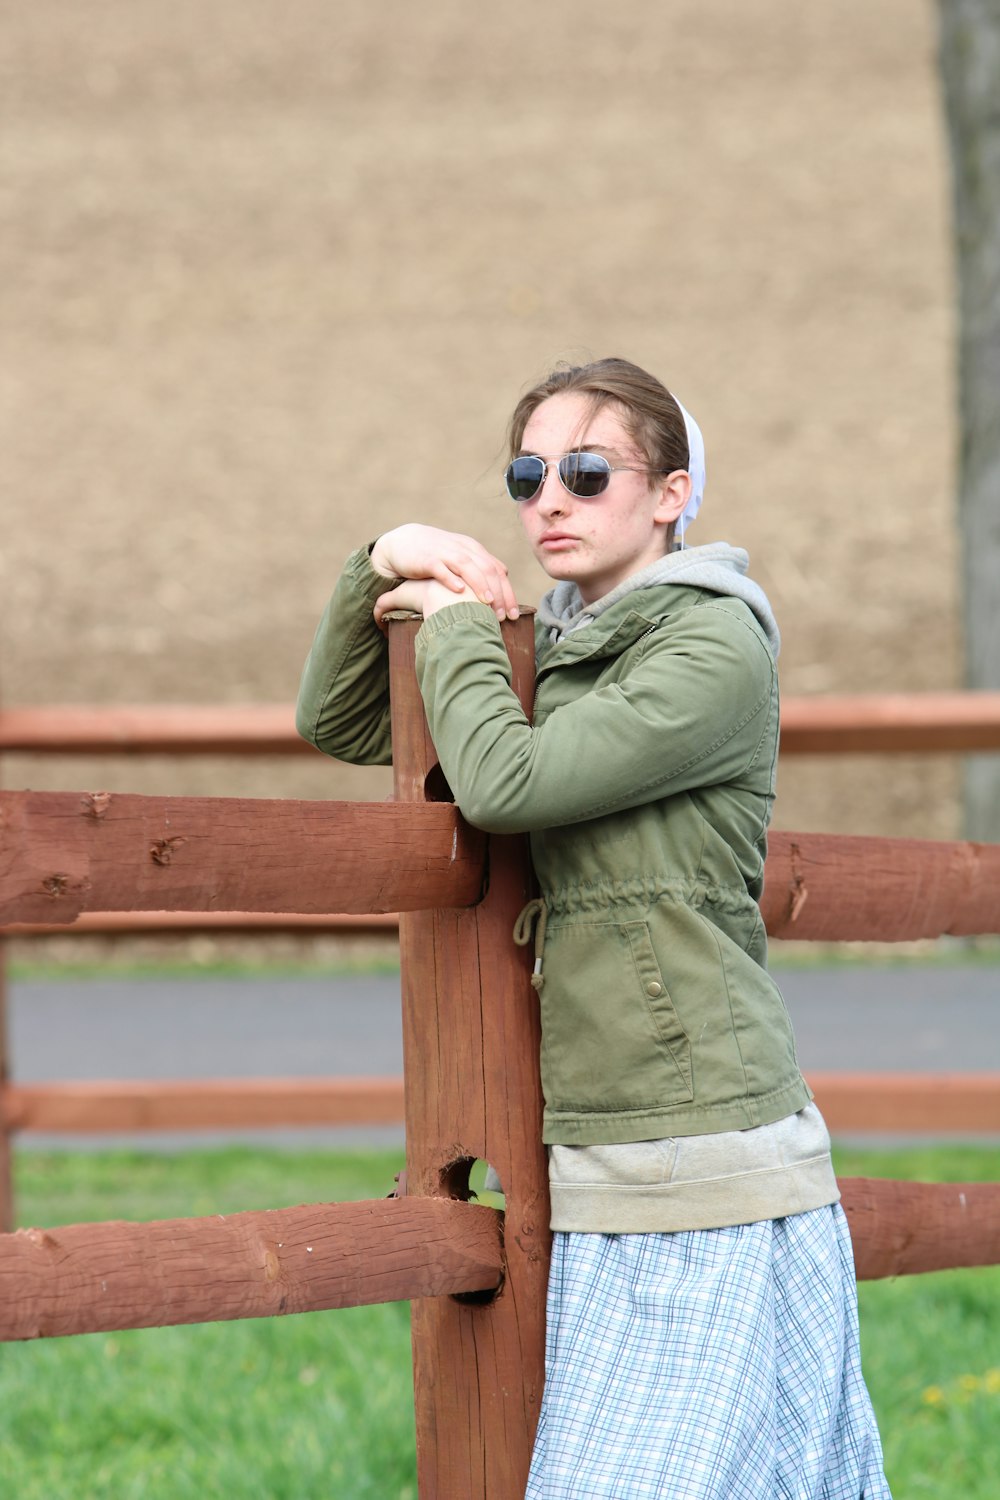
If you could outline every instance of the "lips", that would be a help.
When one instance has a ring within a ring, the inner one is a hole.
[[[556,531],[550,531],[542,534],[539,539],[541,546],[556,546],[560,544],[571,543],[575,542],[579,539],[571,534]]]

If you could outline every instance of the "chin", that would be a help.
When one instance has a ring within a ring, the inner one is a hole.
[[[555,581],[575,582],[579,585],[581,581],[577,572],[570,561],[564,561],[558,558],[541,558],[537,559],[546,574]]]

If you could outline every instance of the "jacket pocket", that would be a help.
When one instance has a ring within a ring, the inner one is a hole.
[[[663,979],[645,921],[617,923],[587,923],[549,924],[545,941],[544,986],[541,992],[542,1030],[542,1082],[548,1107],[591,1112],[643,1109],[690,1101],[693,1096],[690,1045]]]

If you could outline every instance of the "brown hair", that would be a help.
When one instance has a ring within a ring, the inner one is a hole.
[[[581,366],[559,365],[543,380],[521,397],[511,417],[508,432],[509,453],[512,458],[520,451],[525,427],[535,409],[551,396],[567,393],[581,393],[591,397],[589,420],[606,405],[613,404],[620,408],[626,431],[649,463],[651,473],[668,473],[689,467],[689,448],[684,420],[677,401],[658,379],[626,359],[609,357]]]

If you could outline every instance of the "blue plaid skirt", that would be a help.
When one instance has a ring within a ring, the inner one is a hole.
[[[890,1500],[876,1423],[860,1366],[855,1275],[849,1230],[839,1204],[786,1218],[708,1231],[619,1235],[556,1233],[548,1295],[546,1381],[526,1500],[834,1500]]]

